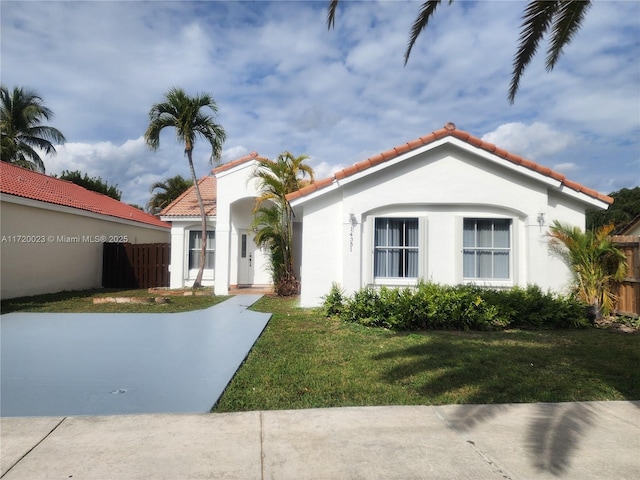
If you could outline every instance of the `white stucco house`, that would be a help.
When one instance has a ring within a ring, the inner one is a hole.
[[[52,177],[0,161],[0,251],[1,255],[0,272],[0,297],[4,299],[70,290],[97,288],[102,287],[103,255],[103,242],[143,244],[148,243],[168,243],[170,239],[170,225],[151,215],[131,206],[102,194],[91,191],[67,181]]]
[[[544,290],[563,291],[571,277],[568,268],[549,252],[547,235],[549,225],[555,220],[584,228],[586,211],[608,208],[614,199],[569,180],[562,174],[499,148],[449,124],[443,128],[372,157],[307,186],[287,196],[295,212],[298,269],[301,282],[300,305],[318,306],[335,282],[349,294],[366,286],[411,286],[421,279],[446,284],[472,283],[497,287],[524,286],[535,283]],[[232,285],[268,284],[270,280],[265,253],[255,247],[249,228],[257,187],[250,179],[258,154],[254,153],[214,169],[211,176],[201,180],[208,192],[212,258],[207,279],[214,284],[216,294],[227,294]],[[187,193],[162,212],[161,219],[172,223],[171,287],[184,286],[194,275],[188,264],[198,243],[199,218],[197,207],[181,214],[193,193]]]
[[[207,255],[202,285],[213,286],[217,295],[228,295],[229,289],[245,286],[266,286],[271,284],[271,277],[268,267],[268,257],[266,252],[256,246],[250,228],[255,200],[259,195],[256,180],[251,178],[260,156],[255,152],[216,168],[207,176],[198,181],[207,217]],[[179,288],[191,286],[196,278],[201,252],[202,230],[200,212],[193,186],[160,213],[161,220],[171,223],[171,247],[170,288]]]

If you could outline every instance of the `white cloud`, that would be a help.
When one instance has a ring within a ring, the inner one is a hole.
[[[571,135],[553,130],[551,126],[538,122],[528,125],[518,122],[514,122],[501,125],[495,130],[484,135],[482,139],[509,151],[520,155],[532,160],[538,160],[565,151],[572,141]]]
[[[70,142],[56,158],[44,160],[50,170],[76,168],[120,186],[129,202],[144,203],[148,195],[147,180],[189,174],[181,146],[167,133],[158,152],[149,152],[141,141],[152,104],[161,101],[168,88],[177,85],[191,93],[210,92],[219,104],[219,121],[228,133],[222,161],[232,160],[255,150],[271,159],[286,150],[309,155],[326,174],[442,127],[448,120],[475,135],[491,132],[484,137],[501,147],[545,164],[575,164],[574,180],[597,189],[635,187],[640,147],[640,72],[637,68],[640,2],[595,2],[584,24],[552,73],[544,71],[544,43],[526,72],[514,105],[509,105],[506,98],[523,6],[521,2],[443,2],[419,39],[406,66],[402,62],[409,31],[420,5],[414,2],[341,2],[335,29],[326,30],[326,2],[80,2],[52,1],[2,3],[2,83],[36,88],[57,116],[49,123],[62,131]],[[195,146],[194,159],[197,175],[203,175],[211,168],[205,143]]]
[[[308,163],[314,168],[315,179],[319,180],[331,177],[335,173],[340,170],[347,167],[342,165],[331,164],[327,162],[322,162],[316,163],[312,158]]]
[[[566,163],[560,163],[553,166],[552,167],[553,170],[563,173],[570,173],[579,170],[579,166],[574,163],[568,162]]]
[[[48,174],[60,175],[64,170],[73,171],[77,170],[91,177],[100,177],[106,184],[115,185],[123,192],[122,198],[124,202],[145,205],[149,198],[148,190],[151,184],[177,174],[189,176],[187,163],[180,151],[179,147],[169,145],[166,149],[152,152],[146,147],[143,137],[126,141],[120,145],[110,142],[99,142],[94,144],[84,143],[68,143],[56,147],[57,155],[44,159]],[[180,154],[180,164],[176,164],[171,158]]]

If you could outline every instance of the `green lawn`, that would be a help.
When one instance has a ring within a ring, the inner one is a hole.
[[[170,301],[164,304],[137,304],[115,303],[93,304],[93,298],[102,297],[158,297],[163,295],[148,293],[147,289],[127,290],[100,289],[98,290],[68,291],[52,294],[41,295],[4,300],[1,303],[0,310],[2,314],[16,311],[31,312],[126,313],[165,313],[180,312],[207,308],[228,298],[224,296],[214,296],[209,291],[207,295],[199,296],[164,295]]]
[[[401,333],[349,324],[323,317],[318,311],[295,308],[295,301],[265,297],[253,308],[275,314],[214,409],[216,412],[370,405],[389,405],[473,403],[542,402],[640,399],[640,335],[617,333],[600,329],[548,331],[462,332],[448,331]]]

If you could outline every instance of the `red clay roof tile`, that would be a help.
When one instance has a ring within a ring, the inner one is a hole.
[[[560,182],[567,187],[609,204],[613,203],[613,198],[571,181],[567,180],[565,176],[548,168],[514,154],[461,130],[457,129],[454,123],[449,122],[442,128],[431,133],[369,158],[365,161],[343,169],[337,172],[325,182],[316,182],[317,186],[323,183],[331,184],[334,180],[341,180],[371,166],[379,164],[397,157],[404,153],[448,136],[452,136],[462,141],[519,165],[538,172]],[[322,188],[322,185],[312,189],[309,185],[286,197],[290,200],[302,197]]]
[[[406,143],[407,146],[408,144],[409,149],[412,150],[416,148],[420,147],[424,144],[422,140],[420,139],[416,139]]]
[[[169,229],[171,225],[162,221],[156,217],[124,203],[102,194],[88,190],[71,182],[29,170],[4,162],[0,162],[0,191],[4,194],[40,201],[46,203],[68,207],[103,215]]]
[[[247,155],[227,163],[214,168],[211,172],[214,175],[230,169],[234,167],[250,161],[255,159],[260,160],[269,160],[264,157],[261,157],[256,151],[252,151]]]
[[[358,162],[355,166],[358,170],[359,171],[363,171],[367,169],[372,167],[373,165],[370,159],[368,159],[361,162]]]
[[[159,215],[173,217],[187,217],[200,216],[200,211],[194,185],[192,186],[163,210]],[[213,176],[206,176],[198,180],[198,185],[204,204],[206,216],[215,216],[217,212],[217,179]]]
[[[377,164],[382,163],[386,160],[383,154],[378,154],[374,156],[369,158],[368,160],[369,162],[372,166]]]
[[[495,155],[505,159],[509,156],[509,152],[501,148],[496,146],[496,147],[493,152],[494,154]]]
[[[411,150],[411,147],[407,144],[409,143],[406,143],[395,147],[394,151],[395,150],[397,155],[400,155],[407,152]]]

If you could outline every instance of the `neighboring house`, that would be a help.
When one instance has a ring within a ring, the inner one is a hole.
[[[202,285],[215,285],[214,293],[227,296],[230,288],[245,286],[262,286],[271,284],[271,276],[268,270],[268,255],[255,244],[250,226],[253,219],[253,210],[256,199],[260,194],[253,173],[260,158],[255,152],[214,169],[211,175],[200,179],[198,183],[205,206],[207,221],[207,251]],[[160,219],[171,223],[171,246],[170,288],[180,288],[192,285],[197,275],[202,242],[202,231],[200,211],[195,192],[192,186],[160,213]]]
[[[543,289],[562,290],[569,284],[571,273],[562,261],[550,254],[547,235],[549,224],[557,220],[584,228],[586,211],[608,208],[613,199],[569,180],[564,175],[510,153],[456,128],[450,122],[444,128],[368,159],[290,194],[288,198],[295,212],[296,260],[301,282],[301,306],[318,306],[334,282],[349,294],[365,286],[411,286],[421,279],[447,284],[471,283],[499,287],[538,285]],[[214,169],[211,175],[200,180],[208,208],[210,257],[207,261],[206,282],[215,284],[215,294],[228,294],[230,288],[239,285],[262,285],[270,283],[267,255],[255,246],[250,228],[255,200],[259,193],[255,179],[251,180],[259,154],[252,154]],[[171,288],[183,287],[193,282],[201,231],[199,211],[192,188],[161,212],[161,219],[172,223]]]
[[[635,216],[623,229],[616,233],[616,235],[635,236],[640,236],[640,215]]]
[[[100,288],[102,281],[103,242],[166,243],[170,241],[170,225],[149,214],[102,194],[90,191],[73,183],[21,168],[5,162],[0,162],[0,212],[1,262],[0,295],[2,299],[68,290]]]

